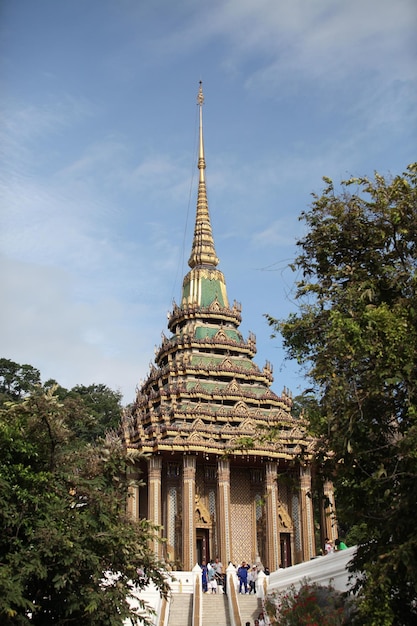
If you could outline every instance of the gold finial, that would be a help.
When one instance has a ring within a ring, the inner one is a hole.
[[[197,209],[194,236],[191,255],[188,263],[191,268],[203,266],[216,267],[219,262],[215,252],[209,213],[206,188],[205,173],[206,164],[205,163],[203,134],[202,105],[204,101],[204,97],[202,89],[202,81],[200,81],[197,102],[199,106],[199,155],[198,159],[199,179],[197,202]]]
[[[202,82],[200,79],[199,84],[199,90],[197,98],[197,103],[199,106],[203,105],[204,101],[204,97],[202,87]]]

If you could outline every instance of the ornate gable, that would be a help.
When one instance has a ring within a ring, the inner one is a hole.
[[[234,378],[225,389],[225,393],[233,395],[234,394],[241,394],[241,388],[235,378]]]
[[[241,422],[240,427],[242,430],[247,431],[254,432],[256,429],[255,425],[252,419],[251,418],[247,418]]]

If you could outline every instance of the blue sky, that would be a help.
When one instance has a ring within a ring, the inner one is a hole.
[[[273,363],[276,393],[286,385],[296,396],[307,384],[296,365],[286,360],[279,339],[271,340],[264,313],[282,318],[297,309],[292,296],[295,277],[287,267],[296,254],[295,242],[304,228],[297,218],[311,203],[311,192],[321,192],[323,175],[339,181],[352,175],[400,174],[417,156],[417,3],[413,0],[213,0],[205,3],[189,0],[3,0],[0,7],[1,168],[0,179],[1,208],[0,241],[1,281],[0,356],[38,367],[44,380],[52,377],[65,387],[102,382],[122,392],[126,403],[134,399],[136,385],[146,376],[174,299],[179,302],[192,240],[197,187],[196,150],[198,80],[203,80],[206,175],[214,239],[230,300],[242,302],[242,333],[255,332],[259,351],[255,360],[261,368],[267,359]]]

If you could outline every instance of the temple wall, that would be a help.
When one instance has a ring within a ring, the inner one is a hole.
[[[248,469],[232,468],[231,473],[231,529],[232,551],[232,560],[235,565],[240,565],[242,561],[253,562],[256,556],[254,542],[256,538],[255,521],[255,507],[249,478]]]

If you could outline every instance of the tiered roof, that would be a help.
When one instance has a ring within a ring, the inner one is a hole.
[[[270,388],[273,381],[272,366],[268,361],[261,371],[253,359],[256,353],[256,337],[251,332],[246,342],[239,329],[241,318],[241,306],[236,302],[229,306],[224,276],[217,266],[219,262],[214,245],[206,189],[202,113],[204,99],[201,82],[198,96],[199,116],[199,182],[195,228],[189,264],[190,270],[184,278],[181,305],[174,304],[168,322],[169,336],[163,336],[147,379],[139,390],[127,424],[129,444],[145,452],[200,452],[217,455],[228,453],[287,459],[291,458],[307,443],[303,420],[294,418],[291,413],[292,401],[288,392],[278,396]],[[243,438],[253,438],[260,430],[274,429],[279,436],[272,442],[262,441],[253,448],[242,450],[238,443]]]

